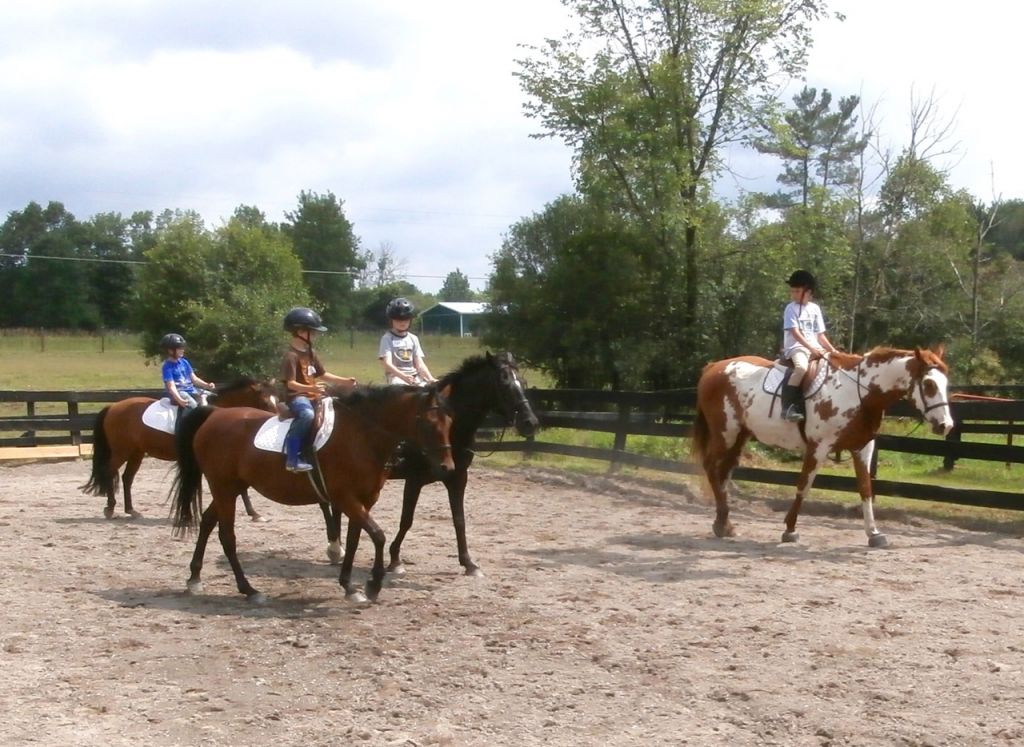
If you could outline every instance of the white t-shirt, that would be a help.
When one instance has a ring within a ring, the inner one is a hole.
[[[819,306],[813,302],[802,303],[790,302],[785,308],[783,316],[783,329],[784,333],[783,346],[783,357],[790,357],[795,350],[803,349],[812,352],[796,340],[792,332],[793,328],[798,328],[806,339],[813,344],[815,348],[819,347],[817,339],[818,335],[826,331],[824,319]]]
[[[412,376],[418,376],[416,365],[417,357],[426,358],[416,335],[410,332],[400,337],[389,330],[381,338],[379,349],[379,358],[384,359],[389,353],[391,363],[403,373]]]

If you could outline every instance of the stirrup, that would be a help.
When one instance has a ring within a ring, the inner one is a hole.
[[[793,404],[788,406],[783,414],[784,419],[790,422],[800,422],[805,420],[805,414],[797,405]]]
[[[286,463],[286,470],[290,472],[299,473],[305,473],[313,470],[313,466],[301,460],[297,460],[295,463]]]

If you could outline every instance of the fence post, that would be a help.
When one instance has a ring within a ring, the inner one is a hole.
[[[67,403],[67,407],[69,419],[72,418],[77,418],[79,411],[78,403],[75,399],[73,394]],[[71,444],[77,446],[81,446],[82,440],[81,435],[81,431],[76,429],[76,428],[73,424],[70,433],[71,435]]]
[[[960,443],[962,439],[962,425],[960,421],[956,421],[952,430],[946,435],[945,440],[952,443]],[[950,455],[946,455],[943,461],[943,469],[948,472],[953,470],[957,457]]]
[[[625,451],[628,428],[630,423],[631,407],[627,404],[621,402],[618,406],[618,413],[617,428],[615,434],[613,446],[613,451],[617,454]],[[609,466],[609,473],[615,473],[621,467],[617,456],[614,456]]]

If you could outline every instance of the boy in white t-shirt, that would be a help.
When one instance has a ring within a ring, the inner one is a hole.
[[[796,270],[788,279],[791,301],[785,308],[783,316],[783,357],[792,360],[794,370],[782,392],[783,417],[790,422],[799,422],[805,419],[805,408],[800,386],[806,374],[811,355],[823,356],[828,352],[838,352],[827,337],[824,320],[820,307],[813,300],[816,289],[816,281],[813,275],[805,270]]]
[[[436,381],[425,362],[425,356],[417,336],[409,331],[416,311],[407,299],[400,297],[391,300],[385,309],[390,329],[381,338],[379,349],[379,358],[384,368],[387,384],[405,384],[422,386]]]

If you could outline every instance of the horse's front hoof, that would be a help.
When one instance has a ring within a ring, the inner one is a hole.
[[[481,578],[485,575],[479,567],[474,564],[465,567],[465,575],[471,577]]]
[[[366,581],[365,590],[366,597],[371,601],[376,601],[382,588],[382,582],[370,579]]]
[[[868,541],[869,547],[874,548],[885,548],[889,547],[889,542],[885,534],[878,533],[869,536]]]
[[[115,511],[113,507],[104,507],[103,514],[106,519],[113,519],[115,515]]]
[[[247,595],[247,601],[254,605],[261,606],[268,603],[268,597],[264,594],[260,592],[254,592]]]
[[[265,523],[269,520],[257,513],[254,513],[251,517],[251,521],[259,523]]]
[[[344,553],[344,549],[340,542],[333,542],[328,545],[327,552],[328,559],[333,566],[341,563]]]
[[[388,566],[387,573],[396,576],[404,576],[407,572],[405,565],[400,561],[396,561]]]
[[[781,541],[784,543],[794,543],[799,541],[799,533],[795,531],[786,531],[783,532]]]
[[[366,595],[361,590],[357,589],[350,592],[347,592],[345,596],[346,601],[355,604],[365,604],[369,601]]]
[[[186,589],[186,594],[193,595],[201,594],[204,590],[203,583],[197,580],[198,581],[191,581],[187,582]]]
[[[134,509],[127,513],[128,518],[136,519],[144,517],[142,513]]]
[[[723,524],[719,524],[717,523],[713,524],[713,532],[717,538],[727,538],[735,536],[735,530],[733,526],[730,522]]]

